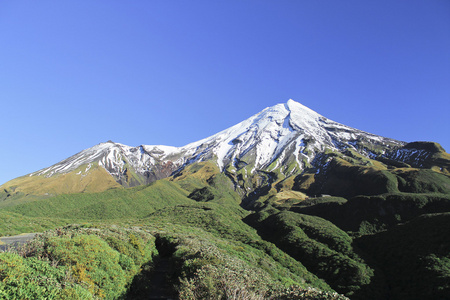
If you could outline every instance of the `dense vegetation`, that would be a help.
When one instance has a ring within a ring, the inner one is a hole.
[[[177,295],[182,299],[229,299],[235,297],[242,299],[290,299],[296,295],[302,295],[324,299],[345,299],[333,292],[327,284],[308,272],[302,265],[272,246],[266,244],[260,240],[246,243],[224,238],[195,227],[174,225],[134,227],[130,228],[115,226],[73,225],[48,231],[16,251],[0,254],[0,299],[136,299],[150,293],[145,288],[148,284],[141,274],[145,268],[151,268],[160,256],[169,256],[173,265],[172,272],[166,274],[173,287],[167,293]],[[312,289],[311,286],[321,289]]]
[[[9,190],[2,191],[0,202],[0,236],[29,232],[44,232],[29,243],[0,255],[0,299],[139,299],[156,291],[151,284],[155,272],[164,265],[165,287],[157,292],[170,297],[184,299],[345,299],[345,295],[353,299],[446,299],[450,293],[450,181],[447,167],[436,168],[437,162],[448,162],[446,154],[435,148],[428,169],[412,166],[413,161],[403,162],[393,161],[387,157],[371,159],[351,151],[343,155],[330,152],[316,159],[329,162],[322,172],[310,169],[287,178],[275,173],[264,173],[259,177],[270,178],[264,185],[243,197],[234,186],[241,180],[221,172],[212,162],[202,162],[190,165],[173,176],[148,185],[131,188],[116,188],[101,192],[70,193],[53,196],[11,194]]]
[[[390,230],[362,237],[355,242],[376,260],[378,267],[382,269],[388,285],[386,291],[392,299],[448,299],[450,292],[450,213],[423,215],[403,225],[396,226]]]
[[[364,286],[370,283],[373,276],[373,272],[355,252],[352,245],[352,239],[348,234],[341,230],[331,223],[319,217],[304,215],[287,211],[273,213],[268,216],[263,212],[253,216],[248,222],[256,227],[263,237],[273,242],[281,249],[297,260],[302,262],[308,269],[322,278],[338,291],[351,296]]]
[[[6,299],[115,299],[124,294],[129,283],[139,271],[141,266],[152,259],[155,251],[155,237],[143,231],[115,227],[109,229],[85,228],[77,226],[72,226],[66,228],[48,231],[23,247],[19,249],[17,253],[4,253],[0,255],[0,298]]]

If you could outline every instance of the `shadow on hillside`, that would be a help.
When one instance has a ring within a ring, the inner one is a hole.
[[[153,258],[153,261],[142,266],[142,270],[133,280],[128,291],[123,298],[124,300],[163,299],[178,299],[176,290],[174,285],[175,271],[172,255],[175,249],[169,244],[160,238],[156,238],[155,244],[159,254]]]

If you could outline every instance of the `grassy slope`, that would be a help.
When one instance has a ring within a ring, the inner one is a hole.
[[[350,252],[338,251],[322,240],[328,236],[338,237],[346,235],[341,229],[347,230],[353,236],[376,233],[426,213],[450,212],[450,178],[445,168],[421,169],[409,167],[405,164],[390,165],[388,161],[377,161],[366,159],[351,151],[342,155],[333,153],[323,156],[323,164],[331,156],[327,171],[318,174],[306,172],[294,178],[287,178],[277,184],[277,190],[272,190],[257,201],[253,208],[262,210],[248,220],[266,238],[303,263],[313,272],[323,278],[334,288],[356,299],[378,299],[386,296],[393,281],[384,281],[385,268],[380,269],[379,262],[374,261],[372,257],[357,247]],[[440,275],[432,280],[425,280],[425,271],[417,275],[416,282],[421,281],[426,282],[435,290],[446,290],[446,285],[442,279],[448,267],[448,258],[437,256],[430,250],[424,259],[429,263],[428,269]],[[304,200],[303,195],[292,195],[280,202],[284,189],[289,186],[308,195],[333,194],[342,197],[321,197]],[[415,259],[413,254],[401,251],[405,258],[403,263],[394,265],[398,268],[402,268]],[[399,237],[397,248],[409,249],[408,241]],[[445,153],[439,153],[439,158],[443,160],[449,156]],[[313,216],[319,216],[333,223],[324,222]],[[396,281],[399,289],[405,288],[400,281]],[[290,213],[271,208],[272,206],[282,210],[291,209]],[[446,251],[450,251],[449,245],[441,245]],[[380,238],[378,245],[383,248],[384,243]],[[330,233],[323,233],[325,228],[332,229]],[[431,222],[428,226],[434,222],[427,218],[423,223]],[[396,294],[392,299],[404,299]],[[411,226],[409,234],[413,234],[414,230]],[[353,243],[347,240],[347,244],[353,247]],[[394,280],[400,280],[398,272]],[[434,291],[432,295],[444,295]],[[381,254],[377,259],[384,260]]]
[[[239,198],[229,187],[226,178],[220,173],[215,165],[208,163],[201,163],[191,169],[185,171],[183,176],[161,180],[147,186],[141,186],[126,189],[120,188],[107,190],[103,192],[93,193],[83,193],[63,194],[53,197],[47,196],[24,198],[17,194],[18,198],[13,195],[0,203],[0,214],[9,222],[3,222],[0,226],[0,235],[9,235],[32,231],[40,231],[71,222],[101,221],[108,222],[115,220],[121,222],[144,217],[157,210],[165,207],[186,204],[197,202],[187,197],[194,189],[210,186],[215,196],[213,202],[220,203],[231,208],[237,213],[245,216],[245,212],[235,204],[239,202]],[[39,177],[29,177],[14,181],[10,181],[8,187],[16,192],[23,191],[32,186],[25,183],[25,187],[14,187],[20,182],[37,184],[36,180],[43,180]],[[69,177],[75,174],[71,173]]]
[[[122,188],[106,170],[97,164],[93,164],[89,167],[86,165],[81,166],[75,170],[65,174],[61,174],[50,177],[40,176],[23,176],[12,180],[4,184],[0,188],[0,205],[4,206],[15,203],[9,203],[9,198],[12,197],[14,201],[27,195],[42,196],[53,196],[63,194],[80,193],[85,192],[89,193],[100,192],[114,188]]]
[[[450,211],[450,194],[434,193],[392,193],[369,196],[357,196],[349,199],[333,197],[314,198],[298,204],[291,206],[289,210],[299,213],[318,216],[328,220],[332,222],[340,228],[347,231],[351,231],[360,234],[369,234],[386,229],[399,223],[407,221],[422,214],[443,212]]]
[[[16,235],[21,233],[40,232],[60,226],[67,224],[70,221],[62,219],[45,217],[41,217],[37,218],[24,216],[20,214],[6,211],[0,209],[0,219],[2,220],[0,223],[0,236]]]
[[[31,217],[43,217],[62,218],[76,220],[99,220],[136,218],[145,216],[163,207],[173,205],[194,202],[186,197],[186,192],[174,184],[166,180],[160,180],[148,186],[140,186],[135,188],[125,189],[116,189],[98,193],[67,194],[5,208],[5,210]]]
[[[167,227],[167,224],[174,224],[178,229],[180,225],[184,230],[188,230],[198,231],[198,228],[212,234],[216,240],[226,240],[228,244],[233,244],[234,254],[247,261],[251,260],[253,265],[257,265],[263,258],[270,261],[270,269],[265,270],[271,272],[274,277],[286,284],[299,284],[304,287],[309,286],[313,286],[323,290],[332,290],[326,283],[309,272],[300,262],[296,261],[271,244],[261,239],[254,229],[243,222],[240,217],[230,210],[224,209],[222,205],[218,205],[213,203],[199,203],[194,205],[170,207],[157,211],[147,218],[140,221],[143,224],[151,224],[160,228]]]
[[[337,203],[328,198],[316,205],[303,205],[300,197],[294,197],[282,203],[268,201],[267,203],[275,206],[289,208],[293,211],[322,217],[334,223],[342,229],[366,234],[385,229],[398,223],[407,221],[423,213],[429,213],[450,211],[450,176],[446,174],[445,169],[421,169],[409,167],[405,164],[382,160],[378,161],[363,157],[354,151],[348,150],[344,154],[336,153],[328,153],[319,158],[322,164],[328,163],[328,167],[316,174],[307,173],[297,176],[294,180],[293,189],[303,192],[312,197],[324,194],[342,197],[348,201]],[[445,162],[449,154],[439,151],[431,156],[430,160],[434,163],[436,155]]]
[[[246,222],[256,228],[262,237],[274,243],[281,249],[303,264],[313,273],[322,278],[336,290],[349,296],[353,296],[359,293],[361,288],[370,284],[373,276],[373,271],[357,253],[352,244],[352,238],[346,233],[330,222],[318,217],[305,215],[287,211],[281,211],[271,208],[267,208],[259,213],[246,218]]]
[[[8,299],[142,299],[152,295],[148,288],[148,277],[139,270],[151,270],[158,256],[169,257],[170,265],[175,265],[174,270],[167,273],[177,288],[171,291],[182,299],[229,299],[236,295],[243,299],[301,299],[347,299],[331,292],[324,292],[308,288],[311,284],[278,263],[266,252],[232,239],[225,239],[196,227],[166,223],[161,227],[150,224],[143,228],[134,227],[130,229],[117,226],[102,226],[98,227],[72,226],[49,231],[37,237],[17,253],[0,253],[0,297]],[[314,286],[330,289],[325,283],[317,279]]]
[[[148,186],[144,186],[128,189],[114,189],[99,193],[87,193],[63,195],[3,208],[2,213],[27,220],[52,220],[56,226],[58,222],[68,222],[64,218],[79,222],[90,220],[117,223],[114,220],[131,224],[151,224],[152,228],[164,228],[164,232],[171,231],[176,227],[177,232],[184,231],[192,237],[204,239],[207,235],[205,231],[213,234],[205,241],[221,249],[236,259],[241,260],[251,269],[262,267],[264,273],[269,272],[271,279],[285,285],[296,285],[304,287],[312,286],[325,290],[332,290],[326,283],[309,272],[300,262],[296,261],[271,244],[263,240],[257,235],[256,231],[241,220],[249,213],[239,207],[239,196],[234,192],[226,176],[219,173],[217,168],[208,163],[198,165],[191,169],[185,170],[185,176],[158,181]],[[200,203],[187,197],[194,191],[207,187],[214,197],[205,203]]]
[[[403,225],[399,225],[387,231],[359,238],[357,242],[366,252],[371,254],[377,264],[383,271],[387,280],[391,299],[447,299],[450,294],[450,213],[441,213],[421,216]]]
[[[271,276],[284,283],[294,282],[329,289],[328,285],[309,271],[323,278],[334,288],[360,299],[381,297],[386,292],[383,273],[394,277],[386,282],[403,285],[382,264],[372,252],[368,260],[355,248],[350,236],[341,229],[350,230],[361,234],[374,233],[427,212],[449,211],[450,202],[449,177],[442,172],[409,168],[397,168],[360,157],[355,153],[350,152],[344,157],[334,157],[332,163],[333,171],[324,176],[311,173],[296,178],[290,177],[277,182],[277,188],[268,191],[255,208],[267,207],[256,215],[247,218],[263,237],[277,244],[285,253],[270,243],[262,239],[254,229],[241,220],[250,213],[239,208],[240,198],[229,179],[212,162],[203,162],[189,166],[178,175],[149,185],[128,189],[114,189],[99,193],[86,193],[65,195],[9,206],[8,200],[0,212],[19,222],[30,222],[32,228],[42,222],[49,226],[55,225],[69,217],[72,221],[102,220],[106,222],[127,222],[131,224],[152,224],[160,229],[171,231],[171,223],[187,230],[186,234],[198,235],[201,229],[212,234],[208,240],[216,246],[223,240],[227,241],[224,247],[251,265],[256,264],[245,259],[251,252],[251,257],[258,257],[270,266],[264,272],[273,271]],[[424,258],[432,269],[445,277],[448,258],[429,252]],[[328,197],[305,200],[307,193],[326,193],[342,195],[349,199]],[[283,210],[292,209],[288,213],[271,208],[271,204]],[[398,250],[408,241],[399,239]],[[383,243],[389,240],[379,238]],[[292,187],[301,191],[291,191]],[[261,255],[270,255],[263,259]],[[445,288],[445,284],[436,288]]]

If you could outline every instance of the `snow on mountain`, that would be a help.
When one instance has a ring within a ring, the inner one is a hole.
[[[184,166],[190,163],[207,160],[214,160],[222,171],[229,167],[233,170],[238,170],[245,166],[250,169],[250,173],[260,170],[270,171],[284,167],[283,173],[300,171],[312,163],[316,155],[328,149],[338,151],[348,148],[352,148],[366,155],[370,155],[372,150],[378,147],[402,146],[401,142],[357,130],[330,120],[297,102],[290,100],[284,104],[279,104],[265,109],[259,113],[240,123],[205,139],[180,147],[143,145],[136,147],[132,147],[117,143],[109,142],[99,144],[91,148],[82,151],[50,167],[31,174],[29,176],[40,175],[47,177],[70,172],[84,165],[95,163],[103,167],[119,182],[123,182],[125,177],[130,176],[129,171],[144,179],[134,184],[145,183],[169,176]]]
[[[280,165],[283,160],[294,158],[300,168],[304,167],[303,158],[310,162],[318,152],[323,152],[326,148],[337,150],[348,147],[356,149],[358,144],[362,147],[359,151],[366,152],[370,150],[363,147],[364,143],[386,147],[403,144],[400,142],[357,130],[330,120],[297,102],[290,100],[285,104],[279,104],[265,109],[261,112],[234,126],[208,138],[181,148],[181,152],[192,154],[190,159],[199,160],[208,159],[214,156],[220,168],[224,169],[227,164],[242,161],[253,166],[252,172],[258,169],[265,169],[277,159]]]

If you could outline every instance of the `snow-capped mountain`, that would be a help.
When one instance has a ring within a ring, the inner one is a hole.
[[[37,176],[51,177],[60,174],[65,174],[77,170],[77,175],[82,175],[89,171],[92,165],[97,165],[107,170],[117,181],[123,185],[135,185],[152,182],[158,179],[168,177],[177,168],[172,162],[172,158],[171,153],[177,153],[178,148],[165,146],[145,146],[133,147],[109,141],[82,151],[52,166],[30,174],[29,176]],[[84,170],[78,170],[82,166],[86,166]],[[131,177],[129,172],[137,176]]]
[[[54,165],[28,175],[50,177],[75,171],[81,176],[87,172],[93,164],[105,168],[121,185],[130,186],[147,183],[170,176],[187,165],[199,161],[212,160],[218,165],[221,171],[225,171],[232,175],[239,173],[245,177],[252,176],[260,171],[269,172],[277,171],[285,176],[298,173],[306,168],[317,167],[314,162],[317,155],[325,151],[341,151],[351,148],[366,156],[374,156],[393,147],[402,146],[402,142],[364,132],[332,121],[297,102],[290,100],[288,102],[270,107],[236,125],[205,139],[180,147],[142,145],[137,147],[132,147],[110,141],[96,145]]]

